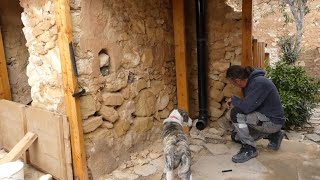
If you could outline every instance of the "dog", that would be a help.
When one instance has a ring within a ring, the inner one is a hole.
[[[187,136],[183,133],[183,126],[187,125],[188,127],[192,127],[192,121],[188,114],[184,111],[179,109],[174,109],[171,113],[168,118],[163,121],[163,135],[162,133],[163,139],[164,151],[165,163],[164,172],[161,179],[163,179],[165,174],[167,180],[173,180],[174,176],[173,175],[173,170],[180,166],[178,170],[178,175],[181,180],[192,180],[191,167],[191,153]]]

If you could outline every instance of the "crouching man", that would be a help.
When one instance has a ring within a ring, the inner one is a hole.
[[[228,109],[232,108],[230,116],[235,129],[231,136],[231,137],[234,142],[242,144],[240,151],[236,155],[232,157],[232,161],[236,163],[243,163],[257,156],[258,154],[256,147],[256,141],[262,138],[266,138],[269,139],[268,149],[279,150],[284,133],[281,129],[284,124],[285,119],[284,116],[284,112],[280,101],[280,97],[277,89],[273,82],[264,76],[266,72],[260,69],[255,69],[251,67],[246,67],[235,65],[229,67],[226,74],[227,79],[236,86],[242,88],[244,96],[241,100],[238,96],[233,96],[227,102]]]

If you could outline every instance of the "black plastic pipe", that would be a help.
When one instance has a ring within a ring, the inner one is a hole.
[[[205,0],[196,0],[196,20],[197,42],[197,53],[198,75],[198,87],[199,109],[199,114],[198,121],[196,124],[197,129],[202,130],[207,126],[208,121],[207,100],[207,87],[206,74],[207,76],[206,70],[207,66],[206,59],[206,44],[205,21],[205,10],[204,8],[205,4]]]

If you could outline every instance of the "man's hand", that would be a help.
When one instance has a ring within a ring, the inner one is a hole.
[[[226,101],[227,109],[231,109],[233,107],[232,103],[231,98],[230,98]]]

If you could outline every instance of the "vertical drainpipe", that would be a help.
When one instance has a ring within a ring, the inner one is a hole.
[[[202,130],[207,126],[208,121],[207,100],[207,87],[206,74],[207,76],[206,70],[207,66],[206,59],[206,44],[205,23],[205,10],[204,8],[205,4],[205,0],[196,0],[196,20],[197,42],[197,53],[198,75],[198,88],[199,110],[199,116],[198,121],[196,124],[197,129]]]

